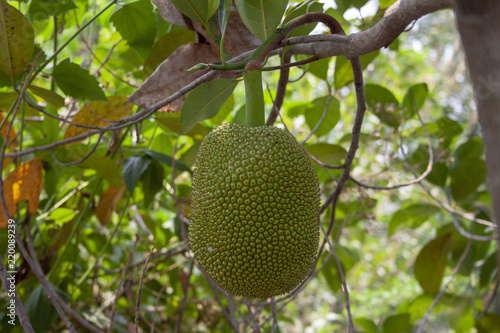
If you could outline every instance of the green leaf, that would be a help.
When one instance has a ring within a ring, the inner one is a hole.
[[[61,226],[67,222],[71,221],[73,219],[77,212],[73,209],[66,208],[62,207],[58,207],[60,208],[55,209],[49,216],[50,219],[54,220],[57,225]]]
[[[28,299],[24,303],[24,307],[30,321],[33,327],[36,332],[48,332],[57,317],[57,313],[55,309],[46,295],[41,285],[38,285],[35,289],[30,292]]]
[[[53,91],[40,87],[32,85],[31,84],[28,88],[32,93],[40,97],[45,101],[53,106],[57,109],[63,107],[65,103],[64,98],[59,95]]]
[[[329,65],[331,58],[326,58],[313,62],[309,64],[308,71],[317,77],[326,81],[328,77],[328,73]]]
[[[496,278],[498,269],[497,256],[496,252],[493,252],[484,262],[481,268],[479,283],[481,288],[483,288],[489,285]]]
[[[487,177],[486,166],[484,160],[480,159],[473,155],[469,155],[459,161],[457,166],[451,173],[451,183],[450,185],[452,197],[458,202],[462,201],[475,192],[479,186],[485,182]]]
[[[447,233],[432,240],[423,247],[417,256],[414,266],[414,273],[417,280],[424,291],[426,293],[430,295],[436,295],[439,291],[446,267],[447,257],[451,247],[452,241],[452,233]]]
[[[427,123],[426,128],[429,134],[434,138],[439,138],[441,147],[445,148],[449,147],[451,142],[454,137],[462,133],[462,126],[458,122],[447,117],[442,117],[435,122]],[[423,128],[420,126],[409,135],[425,135]]]
[[[224,51],[224,41],[227,27],[231,10],[232,2],[232,0],[219,0],[218,15],[218,21],[221,31],[220,50],[221,58],[224,62],[225,58]]]
[[[121,187],[122,181],[119,170],[119,168],[117,173],[117,158],[112,159],[109,157],[102,156],[95,152],[77,165],[77,167],[94,170],[101,176],[117,188]],[[62,153],[57,156],[59,159],[59,155],[63,155],[63,159],[70,161],[78,161],[85,157],[90,152],[90,148],[84,144],[77,144],[61,149]]]
[[[140,150],[145,154],[157,161],[170,167],[172,167],[172,157],[161,153],[156,151],[145,149]],[[175,162],[175,168],[178,170],[182,171],[186,171],[192,174],[192,170],[186,165],[181,161],[177,160]]]
[[[223,123],[234,108],[235,104],[234,94],[232,94],[226,101],[222,106],[216,116],[215,116],[210,119],[210,123],[217,125],[221,125]]]
[[[181,112],[180,121],[183,135],[189,132],[198,122],[214,117],[232,93],[239,81],[240,80],[228,79],[220,79],[207,82],[194,89],[187,97],[183,104]]]
[[[245,26],[255,35],[263,41],[267,40],[269,37],[275,30],[278,26],[285,12],[288,1],[286,0],[235,0],[234,2],[238,10],[238,12]]]
[[[399,110],[399,103],[395,96],[387,89],[381,86],[373,84],[366,84],[365,87],[366,101],[369,108],[382,122],[392,127],[397,128],[399,127],[400,121],[401,116]]]
[[[339,291],[342,283],[341,277],[337,268],[336,262],[333,257],[330,257],[328,262],[325,265],[321,271],[321,273],[331,291],[335,292]],[[322,256],[321,265],[326,259],[328,254],[324,253]]]
[[[17,102],[18,93],[16,92],[0,92],[0,110],[4,110],[5,111],[9,110],[12,105]],[[40,112],[27,105],[26,103],[25,108],[25,116],[29,115],[30,116],[39,116]],[[18,117],[20,114],[20,112],[18,112]]]
[[[484,151],[483,140],[480,138],[474,138],[460,145],[453,153],[455,161],[453,167],[452,165],[452,170],[456,170],[461,163],[461,161],[469,157],[474,157],[478,159],[482,157]]]
[[[154,238],[155,243],[155,247],[160,248],[166,247],[170,238],[172,237],[173,233],[168,229],[166,229],[161,226],[161,222],[151,218],[147,210],[142,211],[140,210],[139,212],[145,224],[150,231]]]
[[[150,0],[141,0],[136,2],[130,3],[125,5],[114,13],[110,18],[110,20],[124,39],[128,42],[129,45],[133,48],[145,59],[146,59],[154,43],[154,38],[156,34],[156,18]]]
[[[198,150],[199,150],[200,144],[199,142],[194,142],[194,144],[186,151],[181,155],[180,160],[185,164],[190,167],[192,167],[195,163]]]
[[[157,160],[153,160],[145,171],[140,177],[143,184],[144,203],[144,207],[146,210],[153,201],[154,197],[163,187],[163,181],[165,177],[163,168]]]
[[[473,328],[475,323],[475,319],[473,313],[470,299],[462,297],[461,299],[455,301],[447,314],[448,320],[452,329],[456,332],[471,332]]]
[[[486,313],[486,315],[477,321],[476,325],[477,331],[479,333],[500,333],[500,315],[492,313]]]
[[[441,187],[445,187],[447,179],[448,175],[448,168],[446,164],[444,163],[438,162],[434,162],[433,164],[432,171],[427,175],[426,180],[432,183]]]
[[[349,84],[354,81],[354,76],[351,63],[345,56],[337,56],[336,59],[335,69],[334,76],[334,86],[336,90],[337,90]],[[376,57],[380,52],[379,50],[376,50],[360,57],[362,69],[365,69]]]
[[[418,170],[421,174],[427,169],[429,161],[429,153],[427,145],[421,145],[409,156],[408,161],[409,163]],[[427,175],[426,180],[430,182],[439,186],[444,187],[446,183],[448,175],[448,168],[446,163],[438,162],[434,161],[431,172]],[[434,156],[438,155],[439,151],[434,148]]]
[[[152,160],[149,156],[133,156],[124,160],[123,163],[122,177],[125,182],[130,193],[132,194],[138,181],[141,176],[149,166]]]
[[[305,145],[306,150],[313,156],[320,160],[322,162],[329,165],[333,166],[342,164],[347,154],[347,152],[343,147],[326,143],[318,143],[312,144]]]
[[[410,315],[407,313],[402,313],[400,314],[393,315],[386,318],[382,326],[382,333],[411,333],[413,329],[413,326],[410,320]]]
[[[416,228],[426,221],[440,210],[439,207],[429,204],[422,203],[418,204],[414,204],[406,208],[404,208],[394,213],[390,220],[388,230],[388,237],[392,236],[395,232],[403,228]]]
[[[107,237],[94,231],[89,229],[87,229],[84,233],[83,237],[85,241],[84,242],[85,246],[89,251],[92,254],[97,256],[102,250],[105,245],[107,241]]]
[[[405,114],[408,118],[416,114],[414,113],[419,110],[423,105],[428,94],[428,89],[427,84],[421,83],[411,87],[408,91],[403,100],[402,105],[406,110]]]
[[[59,63],[54,69],[52,75],[56,83],[65,94],[78,99],[87,100],[96,100],[107,101],[106,96],[95,77],[89,74],[90,73],[76,64],[70,62],[68,58]]]
[[[77,8],[72,0],[32,0],[30,4],[28,11],[28,16],[32,22],[47,20],[50,16],[55,16]]]
[[[174,51],[181,45],[186,44],[190,42],[195,42],[196,38],[196,34],[192,31],[187,29],[176,29],[166,34],[159,39],[155,44],[152,50],[144,64],[143,72],[145,78],[149,77],[162,62]]]
[[[34,49],[34,31],[32,26],[26,17],[18,10],[4,1],[0,1],[0,68],[7,76],[11,78],[13,82],[18,75],[23,72],[29,62]]]
[[[171,0],[172,3],[181,13],[190,18],[205,25],[207,25],[208,20],[210,19],[217,9],[219,4],[219,0],[207,0],[203,1],[195,0]]]
[[[390,6],[398,0],[381,0],[379,1],[380,5],[380,9],[384,9]]]
[[[434,300],[434,296],[432,296],[425,294],[421,294],[411,301],[406,310],[410,315],[412,321],[420,319],[424,317],[427,310],[430,307]],[[432,313],[437,314],[443,311],[446,306],[444,303],[448,300],[445,293],[441,301],[437,303]]]
[[[326,115],[322,122],[317,130],[314,135],[317,137],[320,137],[329,133],[330,133],[340,119],[340,103],[336,98],[332,97],[328,106],[327,110]],[[306,123],[311,130],[317,125],[324,113],[327,100],[327,96],[326,96],[315,99],[312,103],[311,101],[310,107],[305,110],[305,115]]]
[[[184,134],[181,126],[180,118],[176,116],[169,116],[171,117],[157,118],[160,124],[160,126],[169,132],[180,134]],[[205,136],[209,133],[211,129],[201,124],[196,124],[188,133],[184,133],[188,136],[191,137],[197,141],[202,141]]]
[[[355,326],[355,328],[359,329],[354,331],[356,332],[371,333],[377,333],[377,326],[373,321],[368,318],[363,318],[359,317],[357,318],[353,318],[353,322]]]
[[[307,13],[316,12],[323,12],[323,4],[321,3],[309,1],[305,1],[300,3],[293,7],[290,7],[286,12],[286,16],[283,22],[285,24],[298,17]],[[307,35],[314,30],[317,24],[308,24],[297,28],[292,31],[287,37],[298,36],[302,36]],[[324,58],[329,60],[332,58]]]

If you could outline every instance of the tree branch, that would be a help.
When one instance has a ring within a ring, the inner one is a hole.
[[[500,2],[496,0],[485,0],[477,1],[455,0],[454,5],[458,26],[467,61],[468,69],[472,82],[478,114],[478,119],[481,126],[486,152],[486,160],[494,218],[498,227],[500,227],[500,152],[498,135],[500,127],[500,45],[498,41],[498,33],[500,29]],[[500,246],[498,246],[497,260],[500,267]],[[500,244],[500,232],[497,232],[497,244]],[[498,274],[500,278],[500,268]]]
[[[282,41],[280,45],[285,46],[301,43],[290,50],[291,54],[305,54],[314,55],[320,58],[325,58],[340,55],[344,55],[349,59],[375,51],[388,46],[399,36],[412,21],[416,20],[425,15],[446,8],[451,8],[452,4],[452,0],[399,0],[387,9],[384,16],[379,22],[369,29],[347,36],[323,35],[320,37],[313,36],[295,37]],[[328,42],[314,42],[319,40],[323,40]]]

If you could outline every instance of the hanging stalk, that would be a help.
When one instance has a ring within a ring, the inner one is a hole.
[[[261,70],[252,65],[252,61],[245,69],[243,75],[245,87],[246,111],[246,125],[250,127],[262,126],[265,124],[264,109],[264,98],[262,84],[262,74]]]

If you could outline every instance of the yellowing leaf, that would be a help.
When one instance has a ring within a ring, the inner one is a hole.
[[[125,182],[123,182],[119,190],[111,184],[108,189],[103,193],[96,209],[96,214],[101,224],[105,226],[109,223],[113,212],[121,199],[126,189]]]
[[[26,67],[30,59],[34,49],[34,30],[27,18],[18,10],[4,1],[0,1],[0,70],[4,71],[10,78],[15,79]]]
[[[104,127],[110,124],[108,121],[116,121],[128,116],[131,110],[131,104],[125,104],[127,97],[123,96],[108,96],[108,102],[100,101],[95,101],[83,106],[71,121],[84,125]],[[64,139],[69,138],[83,134],[89,131],[88,128],[73,126],[75,125],[69,125],[64,135]]]
[[[17,146],[16,133],[13,128],[11,131],[9,135],[9,146],[12,147]],[[4,126],[1,131],[1,134],[4,140],[5,140],[8,128],[10,122],[6,122]],[[0,114],[0,123],[3,122],[4,118],[2,114]]]
[[[17,211],[17,207],[18,203],[24,200],[28,201],[28,211],[31,215],[35,215],[39,202],[39,198],[42,188],[42,184],[43,176],[42,172],[43,166],[41,158],[36,158],[23,164],[7,175],[4,181],[4,194],[10,216],[13,216]],[[7,228],[7,220],[2,206],[0,204],[0,228]]]

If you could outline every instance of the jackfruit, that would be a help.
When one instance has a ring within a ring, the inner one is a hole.
[[[234,123],[220,126],[208,134],[202,142],[196,159],[192,182],[192,199],[189,232],[189,243],[195,258],[212,279],[222,288],[235,295],[253,298],[264,298],[286,294],[303,281],[311,270],[318,250],[320,195],[317,175],[308,157],[294,138],[285,130],[269,126],[250,127]]]

